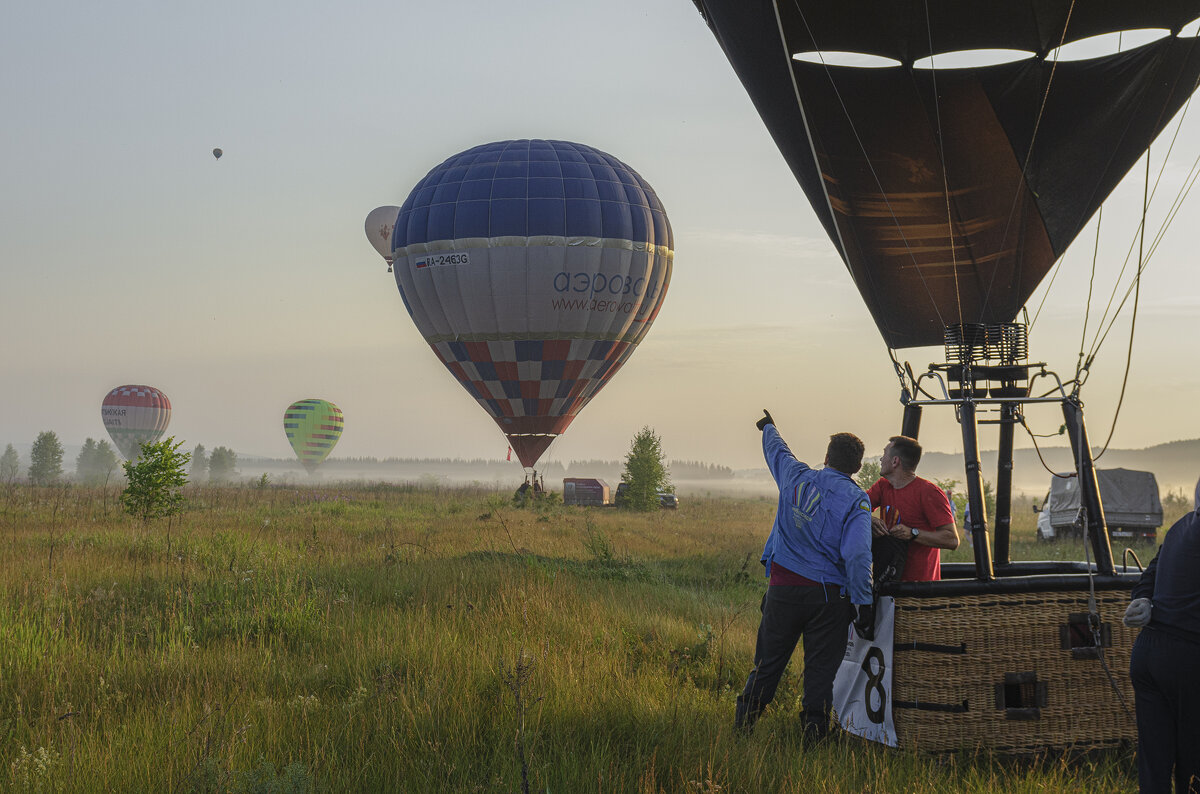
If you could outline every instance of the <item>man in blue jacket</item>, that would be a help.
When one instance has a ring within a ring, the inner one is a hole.
[[[1170,792],[1172,776],[1178,793],[1200,791],[1200,572],[1200,486],[1198,482],[1195,510],[1177,521],[1166,533],[1162,546],[1133,589],[1132,600],[1123,618],[1126,626],[1145,627],[1136,639],[1131,658],[1130,675],[1134,686],[1138,735],[1137,760],[1140,792]]]
[[[753,668],[736,703],[735,726],[748,732],[775,695],[779,681],[800,637],[804,637],[803,728],[807,739],[820,740],[828,731],[833,682],[847,645],[847,630],[852,618],[860,635],[870,639],[874,634],[870,501],[852,477],[861,467],[864,443],[850,432],[831,435],[823,469],[813,469],[795,458],[779,434],[766,410],[759,421],[765,458],[780,491],[776,518],[761,558],[770,583],[761,605],[762,617],[758,631]]]

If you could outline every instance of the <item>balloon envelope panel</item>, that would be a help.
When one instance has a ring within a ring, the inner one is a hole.
[[[785,4],[757,0],[703,0],[703,14],[844,261],[889,348],[906,348],[942,344],[946,325],[1013,322],[1035,289],[1120,181],[1196,90],[1200,76],[1200,50],[1194,37],[1170,36],[1118,53],[1071,62],[1045,57],[1058,44],[1121,30],[1160,29],[1176,33],[1197,16],[1196,0],[1075,3],[1056,0],[967,0],[921,4],[902,0],[794,0]],[[1014,63],[930,71],[916,68],[914,61],[930,55],[992,48],[1027,51],[1031,57]],[[894,68],[861,69],[795,61],[791,55],[818,51],[862,53],[896,58]]]
[[[442,362],[497,423],[525,466],[530,466],[632,354],[657,315],[669,284],[673,261],[673,235],[663,207],[649,184],[623,162],[590,146],[560,141],[522,140],[486,144],[458,154],[434,169],[416,186],[399,212],[392,242],[397,285],[416,326]]]
[[[330,453],[340,437],[344,424],[343,412],[335,405],[322,399],[304,399],[291,404],[286,410],[284,416],[284,430],[295,453],[308,472],[312,473]]]
[[[138,457],[142,444],[157,442],[166,430],[171,416],[171,403],[165,394],[155,388],[143,385],[125,385],[112,389],[102,402],[101,412],[102,420],[115,445],[125,459],[132,460]]]

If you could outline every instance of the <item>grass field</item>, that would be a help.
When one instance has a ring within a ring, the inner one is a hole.
[[[0,789],[19,791],[361,791],[740,792],[1129,791],[1135,786],[1130,755],[1025,766],[985,757],[930,758],[840,739],[805,752],[797,731],[799,658],[794,659],[779,696],[750,740],[731,732],[734,700],[749,670],[763,582],[757,558],[773,517],[774,499],[688,498],[679,511],[642,514],[549,505],[516,510],[500,495],[479,490],[355,485],[314,489],[238,488],[188,490],[188,510],[173,521],[142,526],[118,512],[117,490],[13,485],[0,490]],[[1030,506],[1017,504],[1013,558],[1082,559],[1082,543],[1034,544]],[[966,543],[947,559],[972,559]]]

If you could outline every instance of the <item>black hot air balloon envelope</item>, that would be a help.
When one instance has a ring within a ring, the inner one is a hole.
[[[942,344],[944,327],[960,323],[1011,323],[1036,286],[1123,177],[1196,88],[1200,69],[1200,48],[1195,37],[1175,36],[1200,13],[1197,0],[1088,0],[785,0],[695,0],[851,273],[889,348]],[[1117,30],[1168,29],[1172,35],[1122,53],[1073,62],[1048,60],[1046,56],[1062,44]],[[916,69],[913,62],[928,56],[977,49],[1025,50],[1032,57],[1009,64],[947,70]],[[852,52],[894,58],[896,67],[875,69],[837,67],[794,60],[795,53]]]

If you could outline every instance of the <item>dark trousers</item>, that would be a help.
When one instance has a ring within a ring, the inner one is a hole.
[[[820,739],[827,731],[834,679],[846,648],[848,626],[852,617],[849,599],[838,595],[838,588],[831,586],[770,586],[761,603],[762,616],[757,637],[753,668],[737,701],[735,717],[736,727],[750,729],[766,707],[773,699],[780,680],[800,637],[804,638],[803,708],[805,733]]]
[[[1200,792],[1200,646],[1153,629],[1144,629],[1137,638],[1131,656],[1130,674],[1135,693],[1138,740],[1137,761],[1140,791],[1144,794],[1170,793],[1172,776],[1178,793]]]

